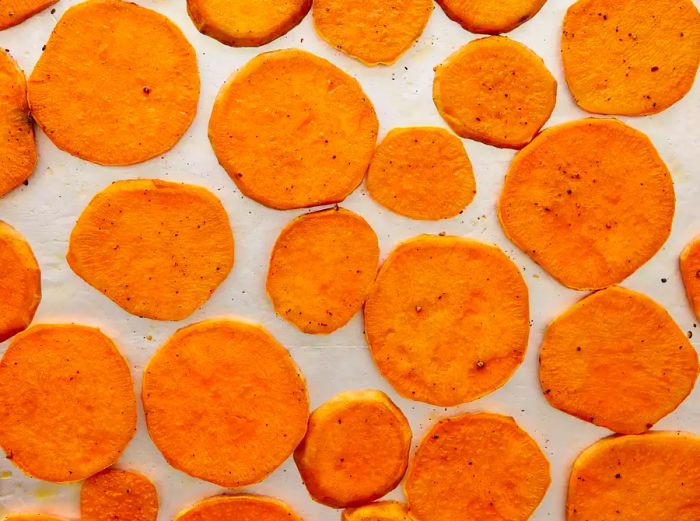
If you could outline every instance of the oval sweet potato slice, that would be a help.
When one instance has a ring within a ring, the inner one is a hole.
[[[476,185],[471,163],[460,139],[443,129],[435,127],[393,128],[377,147],[368,171],[367,190],[371,197],[392,211],[411,218],[432,220],[449,218],[459,214],[472,200],[476,192]]]
[[[440,406],[450,406],[474,400],[497,389],[507,381],[523,360],[529,333],[529,307],[527,286],[517,268],[498,247],[465,238],[422,235],[402,243],[392,251],[380,269],[375,285],[364,307],[365,332],[372,355],[381,372],[402,396]]]
[[[380,390],[344,391],[313,411],[310,417],[306,436],[295,452],[294,458],[305,485],[313,499],[323,504],[336,508],[363,505],[385,495],[397,486],[406,471],[412,435],[409,423],[397,406]]]
[[[700,320],[700,236],[688,244],[681,254],[680,259],[680,267],[684,285],[689,302],[697,318]]]
[[[128,364],[112,341],[98,329],[74,324],[42,325],[32,327],[14,337],[0,363],[0,444],[9,459],[25,473],[38,479],[56,482],[72,482],[82,480],[114,464],[136,431],[136,403],[133,384]]]
[[[540,354],[540,380],[545,396],[553,406],[577,417],[620,433],[639,433],[651,428],[653,424],[676,408],[692,390],[698,373],[698,356],[686,336],[664,309],[651,299],[639,293],[619,287],[611,287],[584,298],[550,323],[545,333]]]
[[[2,0],[0,3],[0,31],[15,26],[57,2],[59,0]]]
[[[342,201],[357,187],[364,176],[376,144],[378,122],[372,105],[357,81],[324,59],[296,48],[259,54],[229,80],[218,93],[209,124],[209,136],[218,160],[244,194],[264,205],[279,209],[300,208]]]
[[[634,116],[657,113],[669,107],[685,96],[692,86],[700,61],[700,15],[692,0],[659,0],[640,2],[633,0],[579,0],[568,9],[564,21],[562,37],[562,56],[566,81],[577,104],[586,111],[601,114],[614,114]]]
[[[407,505],[394,501],[382,501],[355,508],[346,509],[342,512],[341,521],[411,521]]]
[[[179,514],[174,521],[227,521],[231,520],[252,521],[302,521],[300,517],[286,504],[279,500],[264,496],[242,495],[235,495],[231,496],[220,496],[209,498],[199,502],[189,509]]]
[[[498,210],[500,221],[507,237],[564,286],[575,289],[600,289],[622,281],[646,262],[659,250],[670,234],[675,208],[675,197],[672,179],[667,167],[646,135],[614,119],[593,119],[589,118],[559,125],[545,130],[517,155],[511,164],[501,193]]]
[[[273,248],[266,283],[267,291],[277,313],[305,333],[328,334],[345,325],[363,305],[374,281],[379,264],[379,246],[377,236],[367,222],[359,215],[347,210],[336,208],[303,215],[290,222],[281,232]]]
[[[525,46],[506,37],[493,36],[473,41],[464,46],[436,68],[433,90],[434,101],[442,117],[458,135],[499,147],[520,148],[530,142],[551,115],[556,101],[557,83],[540,57]]]
[[[21,234],[5,222],[0,220],[0,287],[0,342],[4,341],[28,327],[32,320],[41,299],[41,276],[40,269],[30,246]]]
[[[567,521],[611,520],[630,521],[696,521],[700,516],[700,437],[694,434],[681,432],[651,432],[646,434],[604,438],[582,452],[574,463],[570,477],[567,501]]]
[[[206,302],[232,269],[234,258],[234,242],[228,216],[220,201],[206,188],[157,180],[139,179],[115,182],[96,195],[82,212],[71,234],[67,259],[73,271],[128,312],[138,316],[161,320],[179,320],[187,317]]]
[[[547,0],[436,0],[450,19],[457,22],[466,29],[474,33],[497,34],[511,31],[537,14]]]
[[[196,112],[199,94],[199,79],[195,51],[177,26],[162,14],[123,0],[89,0],[67,9],[57,24],[28,82],[28,95],[32,113],[38,124],[57,147],[85,160],[106,165],[129,165],[159,156],[173,147],[189,127]]]
[[[172,466],[193,476],[227,487],[239,487],[261,481],[290,455],[305,435],[308,416],[308,398],[304,379],[288,352],[261,326],[233,320],[211,319],[178,330],[153,356],[144,372],[142,396],[149,433],[156,446]]]
[[[536,442],[509,417],[490,413],[477,413],[445,418],[436,423],[420,444],[409,469],[404,487],[412,515],[419,521],[527,521],[541,501],[550,483],[549,463]]]
[[[158,515],[159,501],[156,489],[152,482],[145,476],[135,472],[117,469],[108,469],[89,478],[83,483],[80,494],[80,521],[113,521],[117,520],[132,521],[156,521]]]

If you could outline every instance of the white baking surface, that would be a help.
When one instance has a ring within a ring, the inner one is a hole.
[[[478,192],[473,202],[455,219],[433,222],[415,221],[393,214],[373,202],[361,186],[342,205],[363,215],[378,233],[383,259],[398,242],[420,233],[448,232],[499,244],[521,269],[530,290],[532,328],[526,360],[505,387],[477,401],[447,410],[400,398],[376,370],[364,341],[362,320],[359,314],[345,327],[328,336],[304,335],[275,315],[264,289],[267,259],[278,232],[290,219],[308,210],[282,212],[268,209],[243,196],[217,162],[207,139],[207,124],[215,95],[227,77],[259,52],[296,46],[325,57],[358,79],[376,107],[381,126],[380,139],[391,127],[415,125],[445,126],[431,100],[433,67],[475,36],[448,19],[437,5],[425,32],[414,46],[393,66],[369,68],[333,49],[315,34],[310,16],[284,37],[260,49],[230,48],[199,33],[187,17],[184,0],[138,0],[140,4],[168,15],[184,32],[196,49],[201,72],[202,88],[197,119],[178,145],[164,156],[136,166],[120,168],[95,166],[56,149],[41,131],[37,130],[40,161],[28,184],[0,199],[0,217],[18,229],[30,241],[42,269],[43,298],[34,323],[77,322],[97,326],[114,339],[130,362],[138,393],[143,367],[155,349],[180,327],[212,316],[237,315],[262,323],[288,348],[306,376],[313,408],[344,389],[377,388],[386,391],[410,418],[416,444],[436,418],[465,411],[489,411],[511,415],[536,439],[551,461],[552,485],[532,520],[563,520],[566,483],[571,462],[579,451],[610,432],[552,409],[541,394],[537,378],[538,349],[545,324],[585,294],[561,287],[504,237],[496,217],[495,205],[512,152],[464,140],[474,167]],[[144,177],[196,183],[207,187],[220,197],[229,213],[237,244],[235,268],[208,303],[182,322],[160,322],[131,316],[73,274],[65,260],[68,236],[78,215],[94,194],[115,180]],[[672,235],[660,252],[623,285],[646,293],[666,307],[684,331],[692,331],[694,346],[700,348],[700,331],[685,299],[677,263],[679,251],[700,229],[700,89],[697,85],[681,102],[657,116],[622,119],[649,135],[673,173],[678,204]],[[219,487],[190,477],[169,467],[150,441],[140,409],[138,431],[117,465],[141,471],[154,479],[161,497],[160,520],[168,520],[195,501],[225,491]],[[6,459],[0,460],[0,512],[38,512],[78,518],[78,485],[56,485],[27,478]],[[548,125],[586,116],[574,104],[564,82],[559,54],[559,33],[568,0],[550,0],[535,18],[509,34],[541,55],[559,83],[557,106]],[[14,28],[0,32],[0,45],[8,50],[29,75],[58,17],[75,1],[60,0],[53,15],[49,9]],[[340,513],[311,501],[291,459],[262,483],[242,490],[283,498],[307,521],[337,521]],[[700,387],[677,410],[658,423],[656,428],[700,431]],[[387,497],[403,498],[400,487]]]

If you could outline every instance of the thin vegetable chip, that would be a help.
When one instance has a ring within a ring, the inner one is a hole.
[[[448,17],[457,22],[466,29],[474,33],[497,34],[511,31],[537,14],[546,0],[437,0],[438,4],[442,7]]]
[[[158,515],[159,501],[156,489],[152,482],[145,476],[139,473],[117,469],[108,469],[87,479],[83,484],[80,495],[80,521],[156,521]]]
[[[177,516],[174,521],[302,521],[300,517],[286,504],[279,500],[263,496],[243,495],[213,497],[202,501]]]
[[[683,281],[689,302],[696,316],[700,321],[700,236],[688,244],[681,254],[680,259],[680,267]]]
[[[407,506],[401,503],[394,501],[382,501],[355,508],[351,508],[344,510],[341,516],[341,521],[411,521]]]
[[[16,25],[56,3],[59,0],[2,0],[0,3],[0,31]]]

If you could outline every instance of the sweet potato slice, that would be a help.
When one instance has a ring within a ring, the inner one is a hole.
[[[562,56],[566,81],[577,104],[586,111],[601,114],[616,114],[633,116],[657,113],[669,107],[685,96],[693,84],[700,60],[700,15],[692,0],[659,0],[640,2],[633,0],[580,0],[569,8],[564,20],[562,39]]]
[[[614,119],[593,119],[589,118],[559,125],[544,131],[515,157],[510,166],[500,198],[498,212],[504,232],[513,242],[559,282],[572,289],[600,289],[622,281],[646,262],[659,250],[670,234],[675,208],[675,197],[672,178],[665,164],[646,135]]]
[[[286,504],[279,500],[264,496],[242,495],[234,495],[232,496],[217,496],[199,502],[189,509],[179,514],[174,521],[279,521],[302,521],[300,517]]]
[[[700,439],[696,434],[680,432],[652,432],[646,434],[606,438],[599,441],[582,452],[574,463],[569,482],[567,502],[567,521],[611,520],[628,521],[697,521],[700,517]]]
[[[117,469],[108,469],[91,477],[83,483],[80,495],[80,521],[113,521],[117,520],[132,521],[156,521],[158,513],[159,501],[156,489],[152,482],[145,476],[139,473]]]
[[[450,417],[437,422],[422,441],[410,466],[405,484],[405,490],[411,513],[418,521],[526,521],[541,501],[550,483],[549,463],[536,442],[509,417],[487,412]]]
[[[320,36],[334,47],[368,65],[390,64],[396,61],[422,34],[433,10],[432,0],[386,0],[370,2],[363,0],[314,0],[313,15],[315,28]]]
[[[436,68],[433,90],[434,101],[441,115],[458,135],[499,147],[520,148],[529,143],[549,118],[555,106],[557,83],[540,57],[525,46],[506,37],[494,36],[473,41],[464,46]]]
[[[363,505],[385,495],[397,486],[406,471],[412,435],[409,423],[397,406],[381,390],[345,391],[314,410],[309,419],[308,430],[304,439],[295,452],[294,458],[305,485],[313,499],[325,505],[337,508]]]
[[[42,325],[30,328],[14,337],[0,363],[0,444],[9,459],[25,473],[39,479],[56,482],[72,482],[82,480],[113,464],[117,460],[136,430],[136,403],[133,384],[128,364],[112,341],[98,329],[74,324]]]
[[[681,254],[680,259],[680,267],[683,281],[689,302],[697,318],[700,320],[700,237],[697,237],[687,245]]]
[[[517,268],[498,247],[465,238],[422,235],[402,243],[392,251],[380,269],[377,280],[364,308],[365,332],[372,355],[381,372],[402,396],[440,406],[450,406],[474,400],[497,389],[507,381],[523,360],[529,333],[529,307],[527,286]]]
[[[544,336],[540,354],[540,381],[545,396],[553,406],[577,417],[620,433],[641,433],[677,407],[692,390],[698,373],[698,358],[692,345],[683,332],[664,309],[645,295],[619,287],[611,287],[582,299],[549,325]]]
[[[177,26],[161,14],[129,2],[118,0],[89,0],[69,8],[60,19],[29,79],[28,94],[32,113],[38,124],[57,147],[83,159],[105,165],[129,165],[159,156],[173,147],[189,127],[196,112],[199,94],[199,77],[194,50]]]
[[[190,17],[199,31],[227,45],[239,47],[257,47],[268,43],[283,35],[296,26],[306,15],[311,7],[311,0],[284,0],[272,2],[265,0],[187,0],[187,7]]]
[[[341,201],[357,187],[364,176],[376,143],[378,124],[374,108],[357,81],[324,59],[296,48],[260,54],[252,60],[223,86],[217,97],[209,124],[209,136],[218,160],[245,195],[269,207],[283,209],[306,207]]]
[[[466,29],[474,33],[497,34],[511,31],[537,14],[546,0],[436,0],[450,19],[457,22]]]
[[[382,501],[355,508],[346,509],[342,512],[341,521],[411,521],[407,506],[401,503],[394,501]]]
[[[145,370],[142,395],[149,433],[157,447],[172,466],[193,476],[227,487],[240,487],[260,481],[281,464],[293,451],[305,434],[308,416],[308,398],[303,377],[288,352],[261,326],[233,320],[213,319],[197,323],[179,330],[156,352]]]
[[[272,251],[266,284],[268,294],[278,314],[303,332],[315,334],[328,334],[345,325],[363,305],[374,281],[379,264],[379,248],[377,236],[367,222],[359,215],[347,210],[335,208],[303,215],[290,222],[281,232]]]
[[[5,222],[0,220],[0,287],[0,342],[4,341],[28,327],[32,320],[41,299],[41,275],[39,267],[30,246],[21,234]]]
[[[432,220],[449,218],[459,214],[472,200],[477,189],[470,161],[460,139],[443,129],[434,127],[393,128],[377,147],[368,171],[367,189],[372,198],[392,211],[411,218]]]
[[[81,214],[71,234],[67,259],[74,272],[129,313],[158,320],[179,320],[187,317],[207,301],[232,268],[234,257],[234,243],[228,217],[220,201],[210,192],[202,187],[156,180],[139,179],[115,182],[95,196]]]
[[[57,0],[0,0],[0,31],[19,24],[29,18],[57,2]]]

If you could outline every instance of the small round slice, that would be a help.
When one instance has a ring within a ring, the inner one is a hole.
[[[418,448],[409,470],[404,487],[412,515],[418,520],[443,521],[526,521],[541,501],[550,483],[549,463],[536,442],[509,417],[488,413],[477,413],[446,418],[438,422],[427,434]]]
[[[382,501],[355,508],[350,508],[343,511],[341,517],[341,521],[411,521],[407,505],[394,501]]]
[[[179,514],[174,521],[280,521],[302,521],[300,517],[286,504],[279,500],[264,496],[242,495],[235,495],[231,496],[220,496],[209,498],[199,502],[189,509]]]
[[[80,495],[80,521],[113,521],[117,520],[132,521],[156,521],[158,515],[159,501],[156,489],[152,482],[142,474],[125,470],[113,469],[108,469],[91,477],[83,483]]]
[[[390,64],[396,61],[422,34],[433,10],[432,0],[384,0],[369,2],[362,0],[314,0],[313,15],[315,28],[321,37],[334,47],[368,65]]]
[[[0,197],[9,192],[27,180],[34,170],[37,160],[37,154],[32,120],[27,99],[27,89],[24,74],[8,53],[0,49],[0,155],[3,159],[0,169]]]
[[[450,19],[457,22],[464,28],[473,33],[494,34],[509,32],[534,16],[542,7],[546,0],[436,0]]]
[[[675,209],[675,197],[672,179],[667,167],[646,135],[614,119],[588,119],[570,122],[547,129],[517,155],[510,166],[499,201],[499,218],[507,237],[564,286],[575,289],[599,289],[621,282],[651,258],[663,245],[670,233]]]
[[[194,50],[178,27],[163,15],[130,2],[119,0],[88,0],[67,10],[56,25],[46,46],[29,79],[28,94],[33,117],[57,147],[80,158],[103,165],[128,165],[141,162],[163,154],[174,146],[190,125],[196,112],[199,94],[199,74]]]
[[[423,235],[404,242],[391,252],[381,268],[377,280],[364,308],[365,330],[371,353],[381,372],[402,396],[440,406],[450,406],[474,400],[497,389],[507,381],[523,360],[529,333],[529,307],[527,287],[518,269],[498,247],[465,238]]]
[[[30,246],[21,234],[5,222],[0,220],[0,287],[0,342],[4,341],[28,327],[32,320],[41,299],[41,276],[40,269]]]
[[[567,521],[612,520],[627,521],[697,521],[700,517],[700,438],[695,434],[680,432],[654,432],[648,434],[606,438],[599,441],[582,452],[574,463],[569,482],[567,502]]]
[[[459,214],[472,200],[476,192],[476,185],[470,161],[460,139],[443,129],[435,127],[393,128],[377,147],[368,171],[367,189],[372,198],[392,211],[416,219],[435,220],[449,218]]]
[[[623,434],[642,433],[678,406],[692,390],[698,373],[698,357],[687,337],[663,308],[646,296],[620,287],[611,287],[584,298],[551,323],[545,333],[540,354],[540,382],[546,397],[554,407],[585,420]]]
[[[577,104],[586,111],[601,114],[614,114],[634,116],[657,113],[669,107],[685,96],[693,84],[700,60],[700,15],[692,0],[659,0],[639,2],[635,0],[579,0],[569,8],[564,20],[562,39],[562,56],[566,81]]]
[[[357,81],[326,60],[299,49],[288,49],[260,54],[249,62],[223,86],[217,97],[209,124],[209,136],[218,160],[244,194],[264,205],[279,209],[290,209],[339,202],[349,195],[360,183],[364,176],[376,144],[378,123],[374,108]]]
[[[267,278],[267,291],[277,313],[304,333],[328,334],[345,325],[363,305],[374,281],[379,264],[379,248],[377,236],[367,222],[360,216],[350,211],[336,208],[303,215],[295,219],[283,229],[273,248]]]
[[[689,302],[697,318],[700,320],[700,237],[697,237],[687,245],[681,254],[680,259],[680,267],[683,281]]]
[[[0,31],[15,26],[59,1],[57,0],[3,0],[0,4]]]
[[[129,366],[112,341],[98,329],[74,324],[33,326],[15,337],[0,362],[0,444],[9,459],[27,474],[38,479],[56,482],[80,481],[112,465],[119,457],[136,431],[136,401]]]
[[[397,406],[381,391],[367,390],[343,392],[314,410],[310,417],[306,436],[295,452],[294,458],[305,485],[313,499],[323,504],[336,508],[363,505],[383,496],[395,488],[403,477],[407,466],[412,435],[409,423]]]
[[[433,90],[434,101],[441,115],[458,135],[499,147],[520,148],[529,143],[549,118],[555,106],[557,83],[541,58],[525,46],[506,37],[494,36],[473,41],[464,46],[436,68]]]
[[[140,179],[115,182],[96,195],[81,214],[71,234],[67,259],[73,271],[128,312],[138,316],[161,320],[180,320],[188,316],[205,303],[231,270],[234,259],[234,244],[228,216],[220,201],[210,192],[202,187],[156,180]]]
[[[227,487],[236,488],[261,481],[290,456],[305,434],[308,416],[308,398],[304,379],[288,352],[261,326],[233,320],[213,319],[197,323],[179,330],[156,352],[145,370],[142,395],[149,433],[156,446],[172,466],[193,476]]]

